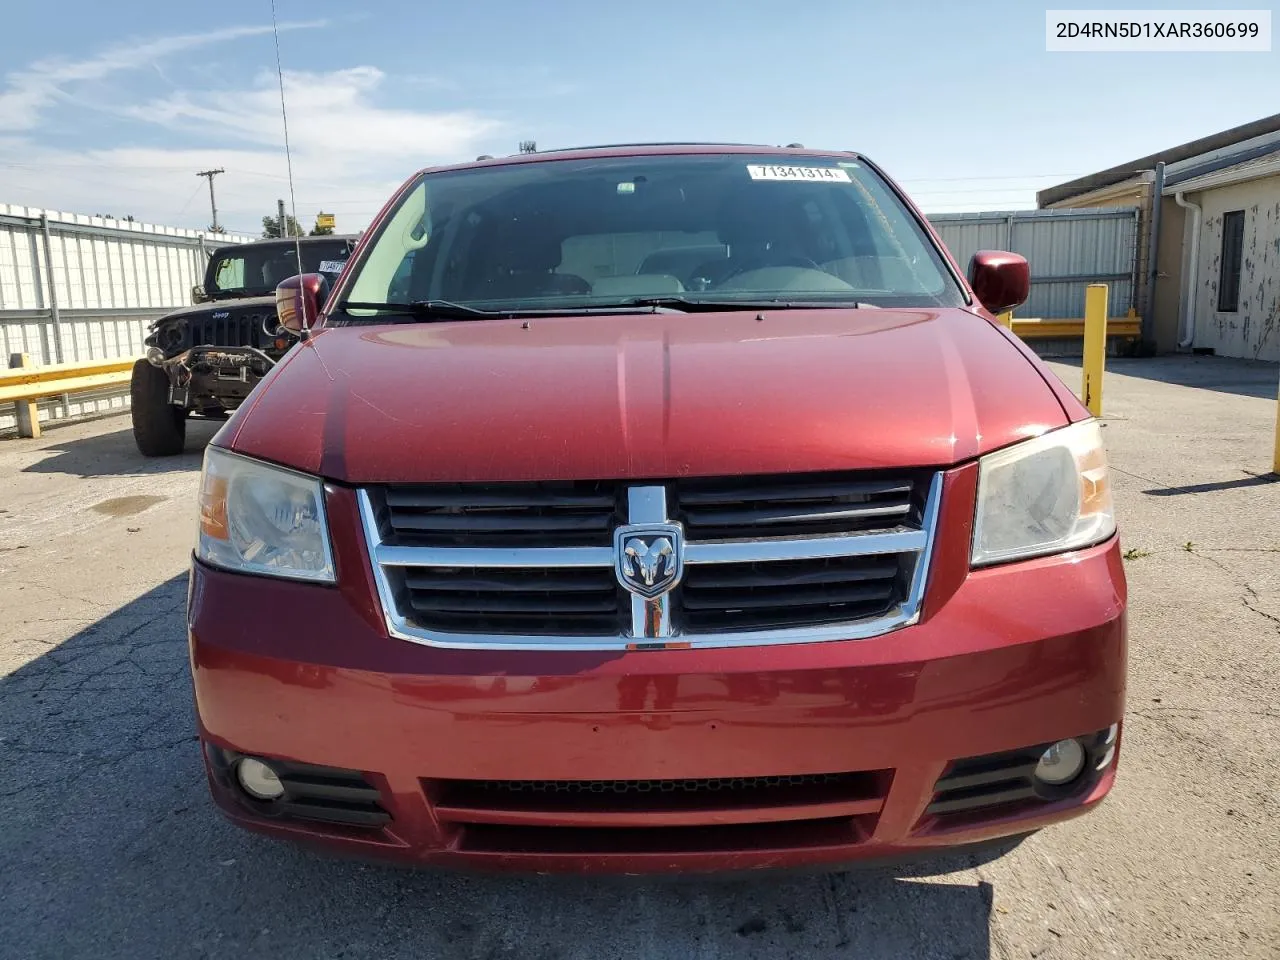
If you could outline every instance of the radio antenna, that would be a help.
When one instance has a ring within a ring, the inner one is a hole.
[[[270,1],[280,100],[291,211],[291,215],[282,226],[282,232],[287,236],[291,224],[297,227],[297,212],[288,129],[287,112],[281,62],[277,17],[275,0]],[[306,315],[306,297],[300,294],[299,299],[302,313],[300,325],[300,338],[304,340],[309,338],[309,321]],[[299,277],[304,273],[301,256],[300,241],[296,232],[294,233],[296,262]]]

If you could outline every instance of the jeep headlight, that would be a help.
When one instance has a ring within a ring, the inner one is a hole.
[[[325,514],[323,488],[317,478],[232,454],[211,446],[205,452],[200,492],[197,555],[204,562],[233,571],[315,581],[334,582],[335,576]]]
[[[1057,430],[981,458],[971,560],[977,566],[1061,552],[1095,544],[1109,538],[1116,529],[1107,463],[1098,421],[1088,420]]]

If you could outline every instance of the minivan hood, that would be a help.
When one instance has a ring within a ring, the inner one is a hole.
[[[343,482],[437,482],[674,477],[937,466],[959,462],[1068,422],[1065,411],[1039,370],[987,320],[961,309],[897,310],[864,308],[687,314],[667,313],[329,327],[293,349],[215,440],[243,453]]]

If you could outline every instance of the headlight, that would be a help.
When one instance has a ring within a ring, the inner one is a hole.
[[[323,491],[319,479],[208,447],[205,454],[200,495],[200,519],[196,556],[209,564],[236,571],[307,580],[333,582],[335,577],[324,507]]]
[[[1116,527],[1106,458],[1099,424],[1089,419],[981,458],[971,562],[977,566],[1077,549],[1103,541],[1114,533]]]

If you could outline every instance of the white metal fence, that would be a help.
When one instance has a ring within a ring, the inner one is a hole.
[[[1030,264],[1032,284],[1028,301],[1015,312],[1025,317],[1058,318],[1083,318],[1085,288],[1091,283],[1106,283],[1109,287],[1109,311],[1112,316],[1124,316],[1135,303],[1135,290],[1140,271],[1138,262],[1140,210],[1136,207],[935,214],[928,218],[964,270],[974,252],[984,249],[1005,250],[1023,255]]]
[[[191,288],[201,282],[208,254],[216,246],[253,239],[238,235],[213,235],[197,231],[0,204],[0,364],[6,365],[11,354],[26,353],[38,365],[141,355],[148,323],[173,309],[191,303]],[[40,403],[41,420],[59,419],[101,412],[127,405],[127,391],[112,390],[53,399]],[[0,409],[0,432],[15,427],[11,410]]]

